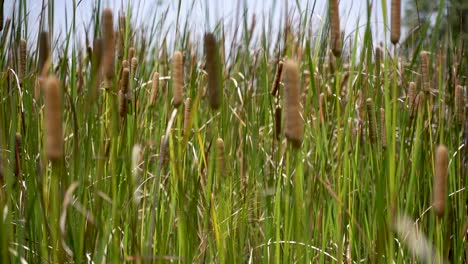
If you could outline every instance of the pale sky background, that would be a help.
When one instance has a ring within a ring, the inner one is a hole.
[[[298,11],[306,9],[308,3],[310,12],[315,1],[316,4],[312,19],[312,29],[318,29],[322,20],[326,13],[327,0],[216,0],[182,0],[181,11],[181,18],[184,20],[190,12],[189,23],[191,30],[199,31],[201,37],[204,30],[212,30],[221,19],[228,25],[227,29],[234,27],[238,13],[239,5],[241,14],[246,7],[248,21],[255,12],[257,22],[261,23],[264,17],[274,16],[274,21],[280,21],[284,14],[286,2],[289,10],[295,10],[295,17],[298,18]],[[137,25],[146,26],[153,21],[149,19],[155,15],[159,16],[169,7],[168,15],[165,26],[176,25],[178,1],[174,0],[103,0],[101,4],[105,7],[112,7],[116,14],[126,8],[128,1],[133,5],[133,17]],[[366,8],[367,0],[339,0],[341,20],[341,29],[345,31],[346,35],[353,34],[359,20],[360,30],[363,34],[366,18]],[[378,41],[384,41],[385,31],[388,39],[388,29],[384,31],[384,27],[382,11],[382,2],[386,3],[389,18],[390,6],[390,0],[385,1],[379,0],[370,0],[373,6],[371,19],[374,38]],[[56,31],[53,36],[58,37],[58,30],[64,32],[66,21],[71,24],[73,0],[55,0],[55,22]],[[39,21],[42,0],[26,0],[28,6],[30,31],[27,39],[31,40],[36,38]],[[77,4],[77,28],[82,30],[84,23],[89,21],[92,15],[91,9],[96,0],[75,0]],[[11,16],[14,3],[19,0],[5,1],[5,17]],[[180,21],[179,29],[183,29],[184,21]],[[83,31],[78,31],[77,35],[81,36]],[[262,29],[257,25],[257,33]],[[208,9],[209,17],[205,16]],[[84,37],[79,37],[82,42]],[[295,3],[299,3],[299,9]],[[237,26],[242,27],[242,23]]]

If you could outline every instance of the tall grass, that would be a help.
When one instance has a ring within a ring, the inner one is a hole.
[[[18,1],[14,12],[6,15],[0,42],[0,221],[0,263],[22,262],[159,263],[165,262],[276,263],[310,262],[397,263],[442,261],[463,262],[468,259],[466,236],[466,189],[468,126],[466,115],[466,55],[456,40],[428,38],[414,45],[414,49],[399,45],[401,32],[399,1],[393,1],[390,19],[384,4],[382,10],[385,32],[391,38],[377,45],[371,33],[370,4],[364,27],[357,26],[351,35],[342,36],[338,1],[329,0],[329,9],[319,14],[312,0],[305,6],[290,5],[282,10],[284,22],[275,30],[271,19],[252,19],[242,12],[232,20],[223,20],[207,32],[200,32],[201,25],[191,24],[194,17],[180,13],[180,1],[175,24],[165,12],[146,21],[153,21],[145,27],[135,24],[136,14],[130,4],[123,10],[111,10],[98,1],[94,2],[90,24],[83,36],[74,22],[62,34],[54,27],[56,11],[52,0],[42,11],[36,45],[28,24],[28,1]],[[77,2],[73,1],[73,15],[77,17]],[[326,18],[319,21],[311,18],[318,14]]]

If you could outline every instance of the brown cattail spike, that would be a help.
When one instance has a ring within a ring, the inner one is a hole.
[[[183,68],[183,57],[181,52],[179,51],[175,51],[173,57],[173,74],[172,79],[173,77],[173,104],[176,108],[182,104],[183,98],[184,75]]]
[[[218,50],[218,46],[215,37],[212,33],[207,33],[204,37],[204,51],[206,59],[205,66],[208,75],[207,94],[209,102],[210,107],[215,110],[219,108],[221,104],[222,100],[221,82],[220,73],[220,69],[221,65]]]
[[[129,82],[129,77],[130,73],[128,68],[124,68],[122,72],[122,77],[120,81],[120,85],[121,89],[119,93],[119,112],[121,117],[122,117],[126,116],[128,108],[128,102]]]
[[[131,69],[132,77],[135,77],[136,75],[138,64],[138,59],[135,57],[134,56],[131,60]]]
[[[62,120],[62,93],[59,80],[56,77],[52,76],[46,80],[45,89],[45,121],[46,143],[46,150],[47,156],[49,160],[54,161],[61,159],[63,155],[63,143]]]
[[[341,41],[340,22],[339,11],[338,0],[330,0],[329,3],[330,16],[331,32],[331,46],[333,53],[338,58],[341,54]]]
[[[224,142],[222,138],[218,138],[216,142],[217,152],[217,166],[219,174],[223,173],[225,168],[225,146]]]
[[[413,107],[417,109],[418,111],[419,112],[423,110],[424,108],[425,95],[423,91],[420,91],[416,97],[415,100],[415,105]]]
[[[191,99],[189,98],[188,97],[185,101],[184,118],[184,134],[186,137],[189,133],[191,128],[190,127],[190,123],[191,123],[190,119],[191,111]]]
[[[368,98],[366,102],[368,119],[369,138],[370,138],[371,143],[374,143],[376,140],[377,136],[376,134],[377,130],[375,118],[374,113],[374,106],[373,102],[371,98]]]
[[[44,67],[47,62],[50,58],[50,50],[49,33],[45,31],[44,31],[40,33],[39,48],[38,70],[40,75],[45,75],[45,72],[49,69],[44,69]]]
[[[455,110],[459,123],[463,125],[465,121],[465,98],[463,86],[459,85],[458,84],[455,88]]]
[[[291,60],[287,60],[284,65],[284,73],[283,77],[284,85],[284,96],[285,100],[284,104],[285,114],[284,125],[285,135],[288,140],[293,146],[297,148],[301,146],[303,138],[304,122],[302,118],[302,107],[300,104],[300,82],[299,69],[297,63]]]
[[[435,171],[433,191],[433,206],[435,214],[439,217],[443,216],[445,211],[446,191],[446,184],[448,172],[449,155],[447,147],[443,145],[438,145],[435,155]]]
[[[21,39],[19,47],[19,68],[18,75],[21,83],[23,83],[26,73],[26,57],[27,45],[26,41],[27,40]]]
[[[102,39],[98,38],[93,41],[93,48],[92,67],[92,73],[94,74],[98,73],[99,68],[100,68],[103,56],[103,43]]]
[[[103,47],[103,72],[105,79],[106,83],[105,88],[109,89],[111,87],[114,76],[114,59],[115,61],[114,54],[115,50],[114,43],[114,37],[113,14],[111,8],[105,8],[102,14],[102,25]]]
[[[17,133],[16,132],[15,139],[15,170],[14,172],[17,179],[21,180],[21,171],[22,165],[21,166],[22,155],[22,138],[21,134]]]
[[[282,106],[278,105],[277,106],[275,109],[275,137],[278,141],[280,139],[281,135],[281,122],[282,112],[281,107]]]
[[[411,113],[413,110],[414,105],[416,96],[417,95],[416,84],[415,82],[410,82],[409,85],[407,95],[408,106],[410,110]]]
[[[422,51],[421,54],[421,71],[422,77],[421,75],[422,86],[424,91],[429,92],[430,90],[430,85],[429,66],[429,52],[425,51]]]
[[[401,30],[401,1],[399,0],[392,0],[391,5],[391,41],[394,45],[398,43],[400,38]]]
[[[275,96],[278,94],[279,86],[281,78],[283,67],[283,63],[284,62],[280,61],[278,63],[277,69],[274,80],[272,88],[270,94],[271,92],[271,95]]]
[[[154,72],[152,76],[152,84],[151,101],[151,105],[155,105],[158,94],[159,84],[159,74],[158,72]]]
[[[384,108],[380,108],[380,127],[381,137],[382,147],[386,148],[387,147],[387,143],[386,126],[385,114],[385,110]]]
[[[135,51],[134,47],[130,47],[128,52],[128,56],[127,57],[130,62],[135,55]]]

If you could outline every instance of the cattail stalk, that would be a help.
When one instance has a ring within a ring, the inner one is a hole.
[[[159,74],[158,72],[154,72],[152,76],[152,84],[151,101],[151,105],[155,105],[157,99],[159,86]]]
[[[339,57],[341,54],[341,39],[340,22],[339,11],[338,0],[330,0],[329,3],[330,13],[331,35],[331,46],[334,56]]]
[[[16,132],[15,139],[15,169],[14,173],[17,179],[21,180],[21,176],[22,166],[21,162],[22,158],[22,138],[21,134],[17,133]]]
[[[221,104],[222,99],[221,84],[220,69],[221,65],[219,56],[218,47],[215,37],[212,33],[207,33],[204,37],[204,51],[206,59],[206,63],[205,65],[208,76],[207,90],[207,94],[210,107],[215,110],[219,108]]]
[[[272,88],[270,94],[271,92],[271,95],[275,96],[278,94],[279,86],[283,69],[283,63],[284,62],[280,61],[278,63],[277,69],[274,80]]]
[[[433,191],[434,196],[433,197],[433,206],[435,214],[439,217],[443,217],[445,211],[446,195],[446,185],[448,172],[448,168],[449,156],[447,147],[443,145],[439,145],[436,150],[435,157],[435,171]]]
[[[26,40],[22,39],[20,40],[19,49],[19,67],[18,76],[21,83],[23,84],[26,73],[26,59],[27,45]]]
[[[129,77],[130,73],[128,68],[124,68],[122,72],[122,77],[120,81],[120,86],[121,88],[119,92],[119,112],[121,117],[127,116],[126,115],[128,111],[128,102],[129,82]]]
[[[102,66],[103,70],[103,74],[106,82],[105,87],[107,89],[111,88],[114,75],[114,59],[115,61],[114,54],[115,50],[114,37],[113,14],[111,8],[105,8],[102,14],[102,25],[103,47],[103,64]]]
[[[46,151],[48,159],[52,161],[56,161],[62,158],[63,154],[63,143],[62,120],[62,93],[59,80],[54,76],[47,78],[45,85],[45,121],[46,143]]]
[[[459,85],[458,84],[455,88],[455,110],[459,123],[463,125],[465,120],[465,99],[463,86]]]
[[[401,32],[401,1],[399,0],[392,0],[391,5],[391,41],[394,45],[398,43],[400,38]]]
[[[173,57],[173,74],[172,79],[173,77],[173,104],[176,108],[182,104],[183,98],[184,75],[183,68],[183,57],[181,52],[179,51],[175,51]]]
[[[284,125],[285,135],[289,142],[296,148],[300,147],[302,143],[303,138],[304,122],[302,118],[302,108],[300,104],[300,90],[299,69],[297,63],[291,60],[287,60],[284,65],[284,101],[285,116]]]

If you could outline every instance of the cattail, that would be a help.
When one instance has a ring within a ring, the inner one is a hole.
[[[22,138],[21,134],[17,133],[16,132],[15,139],[15,170],[14,172],[17,179],[21,179],[21,171],[22,165],[21,167],[22,153]]]
[[[282,117],[281,106],[279,105],[277,105],[275,109],[275,137],[278,141],[280,139],[281,133],[281,115]]]
[[[26,73],[26,57],[27,45],[26,40],[22,39],[20,40],[19,49],[19,67],[18,76],[20,80],[21,83],[23,83]]]
[[[298,148],[302,143],[303,137],[304,123],[302,117],[302,108],[300,104],[300,95],[299,70],[298,65],[293,61],[289,60],[284,63],[284,96],[285,104],[284,102],[285,116],[284,125],[285,135],[288,140],[294,147]]]
[[[184,118],[184,134],[186,137],[189,133],[191,128],[190,126],[191,104],[191,99],[189,98],[188,97],[185,101]]]
[[[0,0],[0,31],[4,30],[3,29],[4,15],[3,9],[4,5],[4,1],[2,0]]]
[[[340,22],[338,0],[330,0],[329,3],[330,13],[331,35],[331,46],[333,53],[338,58],[341,54],[341,41]]]
[[[122,117],[126,116],[128,108],[128,99],[129,81],[129,77],[130,73],[128,68],[124,68],[122,72],[122,77],[120,81],[120,85],[121,89],[119,93],[119,112],[121,117]]]
[[[445,209],[446,193],[446,184],[448,172],[449,153],[447,147],[443,145],[439,145],[436,150],[435,157],[435,171],[433,191],[434,196],[433,197],[433,206],[435,214],[439,217],[443,217]]]
[[[281,78],[283,67],[283,63],[284,62],[280,61],[278,63],[277,69],[274,80],[272,88],[270,93],[272,94],[270,95],[276,96],[278,93],[279,86]]]
[[[225,146],[224,142],[222,138],[218,138],[216,142],[217,152],[217,166],[219,173],[223,173],[225,168]]]
[[[138,63],[138,59],[136,57],[132,57],[131,62],[131,70],[130,68],[132,75],[132,77],[135,77],[136,75]]]
[[[126,30],[126,17],[125,15],[121,15],[120,17],[119,15],[119,22],[118,24],[119,28],[119,32],[118,45],[117,47],[118,51],[117,51],[118,57],[121,61],[124,55],[125,46]]]
[[[422,111],[424,106],[424,104],[425,96],[423,91],[420,91],[416,97],[415,100],[415,104],[414,106],[418,111]]]
[[[103,55],[103,43],[102,39],[98,38],[93,41],[93,50],[92,67],[92,72],[93,74],[98,73],[98,69],[100,68]]]
[[[401,1],[399,0],[392,0],[391,5],[391,41],[394,45],[398,43],[400,38],[401,24]]]
[[[368,118],[368,122],[369,136],[371,143],[374,143],[376,140],[377,136],[376,134],[377,130],[376,123],[373,110],[374,109],[374,105],[372,99],[370,98],[368,98],[366,102]]]
[[[181,52],[179,51],[175,51],[173,57],[173,74],[172,79],[173,77],[173,104],[176,108],[182,104],[183,98],[184,75],[183,68],[183,57]]]
[[[414,82],[410,82],[409,84],[407,96],[408,104],[410,110],[412,112],[415,101],[417,91],[416,88],[416,83]]]
[[[105,8],[102,14],[102,25],[103,47],[103,72],[105,79],[106,83],[105,88],[108,89],[111,87],[114,76],[114,54],[115,50],[114,43],[114,37],[113,14],[111,8]]]
[[[464,124],[465,118],[465,99],[463,87],[461,85],[457,85],[455,88],[455,111],[457,115],[459,123],[462,124]]]
[[[385,110],[384,108],[380,108],[380,123],[381,139],[382,145],[384,148],[387,147],[387,142],[386,127],[385,114]]]
[[[49,160],[54,161],[59,160],[63,155],[63,143],[62,120],[62,93],[59,80],[55,76],[51,76],[46,80],[45,87],[45,121],[46,143],[46,150],[47,156]]]
[[[210,107],[215,110],[219,108],[221,104],[222,98],[221,86],[220,71],[221,64],[219,59],[218,46],[215,37],[212,33],[207,33],[204,37],[204,51],[206,59],[205,67],[208,75],[207,94]]]
[[[325,97],[324,93],[321,93],[319,96],[319,111],[320,121],[323,125],[325,121],[325,112],[324,107],[325,101]]]
[[[38,68],[39,72],[37,72],[41,75],[45,75],[45,72],[49,69],[44,69],[44,67],[47,62],[50,58],[50,50],[49,33],[46,31],[42,31],[40,34],[39,47],[39,51]]]
[[[135,55],[135,49],[134,47],[130,47],[128,53],[128,54],[127,58],[130,62],[132,59]]]
[[[431,91],[430,90],[430,86],[429,67],[429,52],[425,51],[422,51],[421,54],[421,68],[422,78],[421,78],[423,86],[423,90],[427,92]]]
[[[154,105],[156,102],[157,97],[158,93],[159,85],[159,74],[158,72],[154,72],[152,76],[152,84],[151,101],[151,105]]]
[[[382,46],[381,47],[380,45],[375,48],[375,64],[377,72],[377,74],[380,73],[381,63],[383,59],[384,54]]]

